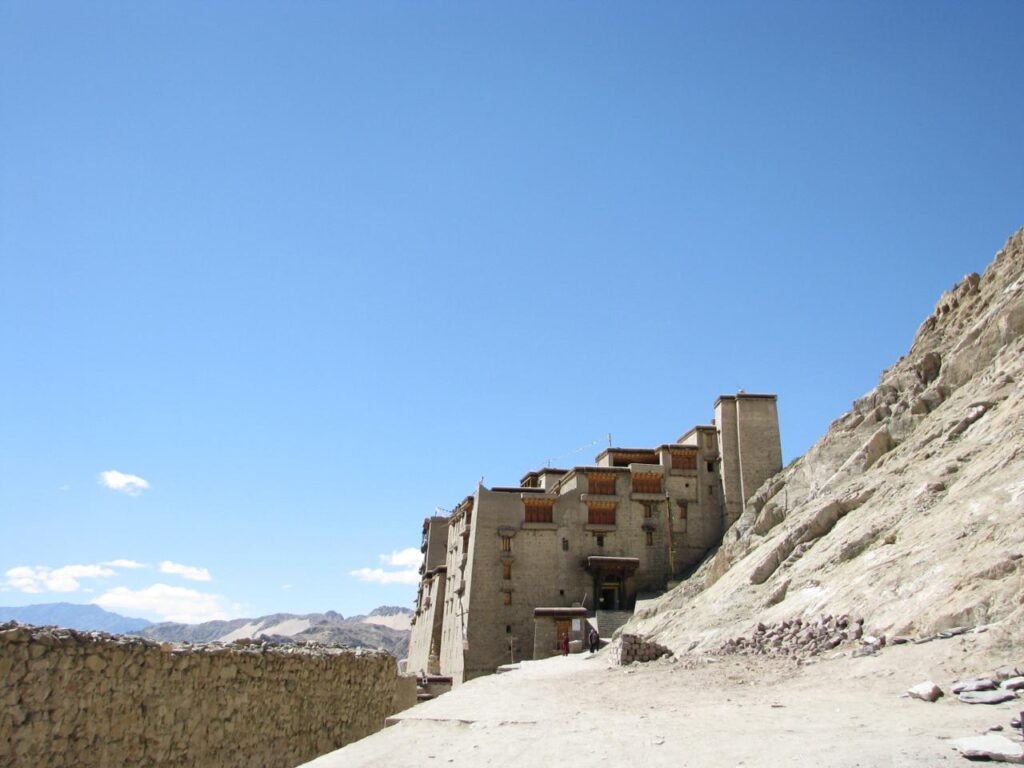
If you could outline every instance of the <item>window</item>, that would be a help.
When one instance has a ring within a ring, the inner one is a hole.
[[[684,520],[687,518],[688,510],[688,501],[679,499],[681,500],[677,500],[677,504],[679,509],[679,518]]]
[[[512,593],[509,591],[503,591],[503,604],[507,606],[512,605]],[[510,628],[505,631],[510,632]]]
[[[709,484],[708,489],[709,497],[714,497],[714,485]]]
[[[653,531],[647,530],[645,531],[646,545],[649,546],[653,546],[654,541],[653,540]]]
[[[659,473],[638,473],[632,475],[632,489],[634,493],[641,493],[660,494],[662,491],[662,475]]]
[[[511,536],[501,535],[501,552],[511,552],[512,544],[512,540]]]
[[[707,467],[707,471],[710,473],[714,473],[715,469],[715,464],[713,461],[709,461],[707,462],[706,463]]]
[[[562,550],[564,551],[568,551],[569,549],[569,543],[567,538],[563,538],[562,541]]]
[[[564,589],[560,589],[559,591],[559,595],[563,597],[564,597],[565,593]]]
[[[615,495],[616,477],[615,473],[587,473],[587,485],[589,493],[597,495]]]
[[[503,580],[511,580],[512,564],[512,560],[507,560],[502,562],[503,574]]]
[[[549,523],[553,522],[553,513],[554,499],[524,499],[525,511],[525,522],[530,523]]]
[[[588,524],[597,525],[615,525],[616,521],[616,512],[617,504],[614,502],[588,502]]]
[[[506,625],[506,630],[505,630],[507,634],[511,634],[512,630],[511,625]],[[511,594],[509,593],[505,593],[509,595]]]
[[[644,512],[644,518],[648,518],[648,519],[653,517],[653,504],[648,502],[643,504]]]
[[[695,470],[697,466],[697,453],[696,449],[686,449],[682,450],[673,451],[671,455],[672,459],[672,469],[683,470]]]
[[[600,535],[596,536],[596,543],[598,547],[603,547],[604,545],[604,537],[603,535]]]

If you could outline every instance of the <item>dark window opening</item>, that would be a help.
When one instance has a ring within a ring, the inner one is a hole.
[[[596,542],[597,546],[602,547],[604,546],[604,537],[603,535],[600,535],[596,536]]]
[[[588,505],[588,524],[594,524],[615,525],[616,521],[616,510],[617,504],[613,502],[609,503],[605,502],[590,502]]]
[[[525,502],[525,522],[530,523],[549,523],[553,522],[553,510],[554,500],[550,499],[530,499]]]
[[[707,470],[709,473],[713,473],[715,471],[714,462],[707,462]]]
[[[562,541],[562,550],[564,551],[568,551],[569,549],[569,543],[567,538],[563,538]]]
[[[653,532],[648,530],[649,531],[645,531],[646,539],[646,546],[653,546],[654,541],[653,540]]]

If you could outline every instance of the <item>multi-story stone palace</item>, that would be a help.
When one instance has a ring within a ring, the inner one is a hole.
[[[598,454],[595,465],[561,469],[545,468],[527,473],[516,487],[479,487],[447,516],[428,517],[423,523],[423,562],[407,665],[408,671],[450,675],[456,684],[494,671],[500,665],[525,658],[541,658],[555,652],[564,637],[580,641],[593,624],[608,635],[606,617],[631,611],[639,593],[656,593],[689,574],[715,546],[743,511],[744,503],[764,481],[781,469],[781,448],[775,395],[741,394],[718,397],[713,425],[693,427],[675,442],[651,448],[609,448]]]

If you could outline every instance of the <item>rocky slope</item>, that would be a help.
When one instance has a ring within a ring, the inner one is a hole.
[[[0,607],[0,621],[15,621],[26,624],[59,626],[73,629],[114,633],[137,633],[152,624],[144,619],[127,617],[107,611],[95,605],[60,602],[16,607]]]
[[[400,658],[408,651],[409,632],[375,620],[378,611],[383,611],[384,622],[400,620],[402,611],[410,615],[410,610],[385,607],[375,610],[370,616],[356,616],[347,618],[336,612],[299,615],[289,614],[276,614],[255,618],[207,622],[195,625],[171,623],[155,624],[137,633],[147,638],[167,642],[186,642],[197,643],[220,642],[227,643],[249,638],[256,639],[262,638],[274,642],[318,643],[324,645],[383,649]]]
[[[990,636],[1009,646],[1024,645],[1024,424],[1024,232],[1014,234],[982,276],[970,273],[940,298],[933,314],[923,322],[907,355],[882,374],[880,384],[856,402],[807,453],[761,487],[718,551],[686,583],[639,610],[625,632],[641,632],[678,650],[719,648],[729,638],[755,632],[757,623],[771,624],[797,619],[823,626],[822,615],[863,617],[863,634],[918,637],[960,626],[989,625]]]

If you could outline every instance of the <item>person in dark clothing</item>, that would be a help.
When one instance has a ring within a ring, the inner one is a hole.
[[[569,653],[569,638],[567,634],[563,634],[560,641],[561,651],[563,656],[567,656]]]
[[[594,653],[598,650],[600,641],[599,635],[595,629],[591,627],[588,637],[589,653]]]

